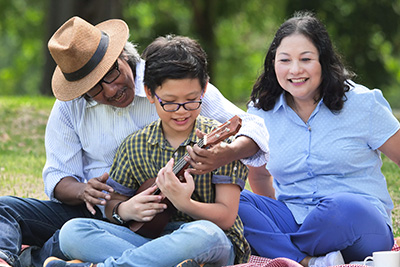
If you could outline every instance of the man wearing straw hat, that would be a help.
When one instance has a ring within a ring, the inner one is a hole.
[[[0,198],[0,266],[41,266],[46,258],[51,255],[64,258],[58,247],[58,230],[69,219],[79,217],[104,219],[103,208],[112,190],[105,182],[118,146],[129,134],[138,130],[158,118],[155,108],[147,99],[143,87],[144,62],[133,45],[128,41],[129,33],[128,26],[122,20],[112,19],[94,26],[78,17],[73,17],[61,26],[51,38],[48,45],[51,54],[57,65],[52,80],[53,93],[57,99],[54,105],[47,124],[45,140],[47,158],[43,173],[45,189],[50,201],[5,196]],[[227,145],[218,145],[206,150],[198,147],[188,148],[190,156],[188,160],[197,173],[208,172],[237,159],[241,159],[244,163],[254,166],[260,166],[266,163],[268,148],[265,142],[268,133],[261,119],[244,112],[231,103],[210,83],[203,100],[201,115],[224,122],[237,114],[243,119],[243,125],[234,142]],[[21,244],[31,245],[19,256]]]

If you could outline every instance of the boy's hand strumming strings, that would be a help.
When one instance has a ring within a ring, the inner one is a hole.
[[[191,196],[194,191],[195,187],[192,175],[185,169],[184,176],[186,180],[186,183],[181,183],[176,176],[173,171],[174,160],[175,159],[171,158],[165,167],[161,169],[158,175],[156,182],[161,191],[171,202],[177,209],[181,210],[180,206],[181,207],[186,205],[186,203],[190,202]]]

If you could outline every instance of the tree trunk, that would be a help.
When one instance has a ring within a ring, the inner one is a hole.
[[[206,52],[208,57],[208,68],[210,77],[213,77],[214,70],[213,66],[214,61],[216,57],[217,47],[215,34],[214,27],[216,18],[215,13],[217,9],[218,0],[192,0],[193,22],[194,27],[196,32],[200,38],[200,42],[203,48]]]

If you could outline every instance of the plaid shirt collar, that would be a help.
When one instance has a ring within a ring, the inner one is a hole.
[[[164,136],[162,132],[161,124],[161,120],[159,118],[154,124],[155,127],[152,127],[147,141],[152,145],[156,145],[157,143],[162,149],[166,149],[165,148],[168,143]],[[195,126],[191,132],[190,135],[180,146],[183,146],[192,145],[199,142],[201,139],[196,136],[195,132],[196,128],[202,130],[201,123],[199,122],[199,118],[196,118],[195,125]]]

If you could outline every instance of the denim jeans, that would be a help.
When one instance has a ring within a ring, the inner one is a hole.
[[[126,227],[98,220],[88,219],[75,219],[66,223],[60,231],[60,247],[65,256],[71,259],[79,259],[85,262],[98,263],[98,267],[109,266],[155,266],[160,267],[165,266],[169,267],[174,266],[187,259],[193,259],[200,263],[211,263],[216,266],[233,265],[235,256],[233,246],[230,240],[220,228],[210,221],[200,220],[187,223],[179,222],[169,223],[166,228],[161,237],[154,239],[145,238],[133,232]]]
[[[66,221],[73,218],[80,217],[93,217],[102,218],[102,213],[96,206],[96,216],[93,216],[86,208],[85,204],[77,206],[71,206],[59,203],[28,198],[22,198],[10,196],[4,196],[0,198],[0,257],[14,267],[27,266],[42,266],[45,259],[52,255],[63,258],[64,257],[59,248],[58,237],[58,231]],[[19,256],[21,249],[21,244],[30,245],[30,247]]]
[[[379,211],[364,196],[348,193],[338,193],[322,198],[316,206],[308,215],[301,225],[297,224],[291,212],[284,203],[270,198],[255,194],[245,189],[241,194],[239,209],[239,215],[244,225],[245,236],[250,244],[254,254],[269,258],[286,257],[299,262],[307,256],[321,256],[333,251],[340,250],[346,263],[353,261],[359,261],[370,255],[375,251],[384,250],[391,250],[394,242],[392,231]]]

